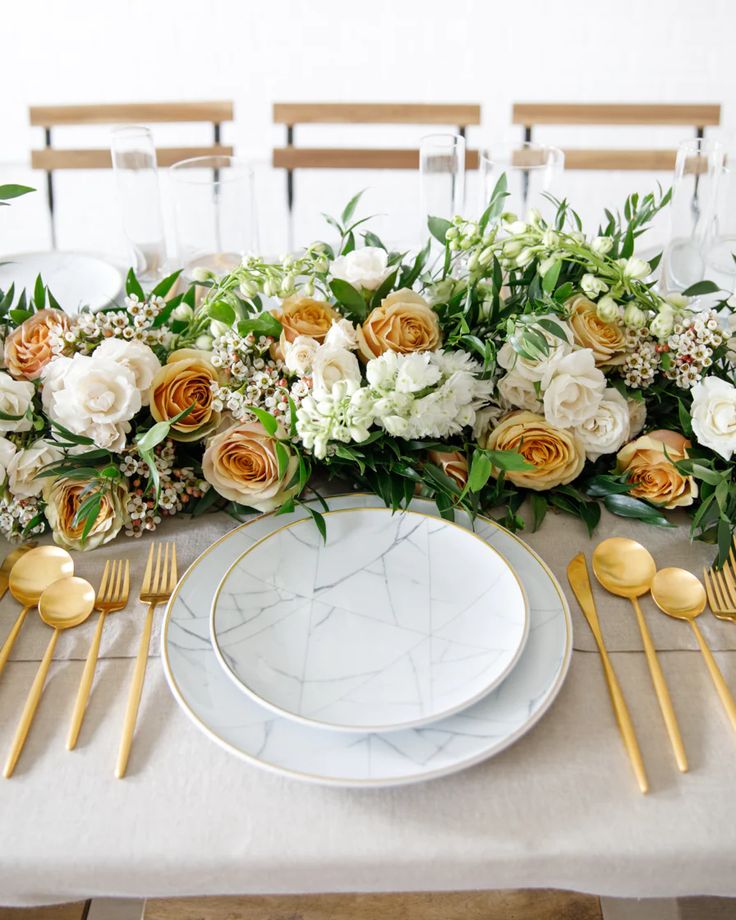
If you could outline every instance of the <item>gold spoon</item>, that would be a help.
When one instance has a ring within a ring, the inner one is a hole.
[[[645,620],[638,601],[639,597],[649,592],[656,572],[656,565],[654,559],[645,547],[631,539],[614,537],[602,541],[594,550],[592,560],[594,573],[602,586],[612,594],[630,599],[635,612],[643,643],[644,649],[660,707],[680,771],[686,773],[688,766],[684,746],[667,685]]]
[[[38,602],[39,612],[42,620],[54,630],[26,701],[6,763],[4,773],[5,778],[11,777],[23,748],[31,724],[40,700],[59,634],[63,630],[77,626],[89,617],[94,607],[95,593],[91,585],[82,578],[70,576],[58,580],[45,589]]]
[[[14,624],[0,652],[0,674],[4,668],[28,612],[37,605],[40,597],[48,586],[59,579],[73,574],[74,564],[72,557],[67,551],[57,546],[44,545],[35,548],[27,552],[16,561],[10,573],[9,586],[11,594],[23,607]]]
[[[659,609],[671,617],[689,622],[704,657],[717,691],[733,726],[736,731],[736,704],[711,651],[694,619],[704,611],[706,604],[706,593],[702,584],[696,576],[681,568],[670,567],[659,570],[653,580],[651,588],[652,598]]]
[[[36,541],[31,541],[20,546],[11,551],[4,559],[0,568],[0,601],[4,596],[8,588],[10,572],[17,561],[30,550],[37,546]]]

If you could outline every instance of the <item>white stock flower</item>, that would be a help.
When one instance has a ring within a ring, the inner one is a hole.
[[[398,373],[399,365],[399,353],[388,350],[378,357],[368,361],[366,367],[366,376],[369,384],[375,389],[381,391],[387,390],[393,388]]]
[[[327,332],[324,339],[324,345],[330,347],[347,349],[352,351],[358,347],[357,335],[354,325],[348,320],[344,318],[336,321],[334,319],[331,326]]]
[[[609,287],[603,280],[590,273],[587,273],[582,276],[580,284],[583,291],[589,298],[593,299],[599,294],[608,291]]]
[[[558,360],[571,353],[573,345],[573,335],[569,324],[554,314],[545,314],[536,318],[550,320],[560,327],[567,338],[563,340],[543,327],[535,325],[535,330],[544,336],[549,346],[549,354],[536,359],[525,358],[517,353],[509,342],[505,342],[498,352],[497,359],[499,366],[508,371],[513,370],[532,383],[541,381],[545,376],[549,376],[550,370]]]
[[[533,412],[538,413],[542,410],[542,402],[534,383],[522,376],[515,369],[506,373],[497,383],[497,390],[502,402],[506,408],[523,409]]]
[[[588,460],[594,461],[603,455],[617,452],[630,438],[630,415],[627,401],[616,388],[609,387],[604,392],[595,414],[584,423],[574,427],[573,431],[583,445]]]
[[[32,424],[31,419],[25,416],[31,404],[35,391],[34,384],[28,381],[21,381],[15,380],[5,372],[0,372],[0,412],[10,416],[21,416],[19,419],[0,419],[0,432],[21,432],[29,430]]]
[[[544,394],[543,401],[545,418],[551,424],[562,429],[583,425],[594,416],[599,406],[606,387],[606,379],[602,371],[596,367],[593,352],[589,349],[578,349],[556,363],[550,379],[543,382]]]
[[[0,436],[0,482],[4,481],[8,473],[8,469],[16,452],[16,447],[10,440],[4,437]]]
[[[431,361],[431,353],[425,352],[421,353],[411,353],[404,356],[397,373],[395,383],[396,391],[406,393],[415,393],[434,385],[439,379],[442,373],[439,367]]]
[[[98,447],[118,452],[125,448],[125,436],[130,429],[130,420],[141,409],[141,395],[135,384],[135,377],[132,370],[108,358],[76,354],[73,358],[57,357],[46,366],[43,373],[43,404],[49,418],[59,423],[75,434],[90,437]]]
[[[11,493],[18,498],[27,498],[33,496],[40,495],[46,482],[45,478],[39,478],[38,473],[46,466],[59,460],[63,457],[63,452],[54,444],[39,438],[30,447],[17,451],[7,466],[8,482]]]
[[[330,393],[334,385],[341,381],[348,381],[359,387],[361,380],[360,366],[357,358],[351,351],[341,348],[322,346],[315,353],[312,360],[312,368],[313,390],[315,394]]]
[[[730,460],[736,449],[736,387],[721,378],[711,376],[706,378],[692,388],[693,401],[691,408],[692,428],[700,444],[713,450],[726,460]]]
[[[313,359],[320,346],[316,339],[310,336],[298,335],[291,344],[284,338],[283,348],[285,352],[284,362],[288,370],[300,377],[308,375],[311,371]]]
[[[367,246],[338,257],[331,263],[330,272],[333,278],[344,280],[359,289],[374,290],[380,286],[390,272],[387,262],[388,258],[387,252],[379,247]]]
[[[628,280],[642,280],[648,277],[651,273],[651,267],[649,263],[637,257],[631,257],[626,260],[620,260],[624,263],[622,265],[624,278]]]
[[[114,337],[107,339],[96,348],[93,354],[94,358],[102,358],[111,360],[129,369],[133,374],[136,388],[141,392],[141,403],[144,407],[149,404],[150,398],[149,390],[156,374],[161,368],[160,361],[150,347],[144,343],[136,340],[129,341]]]

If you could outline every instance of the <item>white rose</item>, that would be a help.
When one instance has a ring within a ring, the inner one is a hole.
[[[580,284],[583,291],[590,299],[595,298],[598,294],[608,291],[608,285],[601,279],[590,273],[587,273],[582,276]]]
[[[726,460],[730,460],[732,455],[736,450],[736,387],[726,381],[716,377],[708,377],[692,388],[693,401],[691,408],[692,428],[700,444],[713,450]]]
[[[4,437],[0,437],[0,481],[4,481],[8,473],[8,469],[16,451],[16,447],[11,441]]]
[[[542,409],[542,402],[534,384],[519,374],[515,369],[507,373],[498,381],[497,390],[502,402],[506,408],[515,408],[524,409],[538,414]]]
[[[149,346],[139,341],[128,341],[114,337],[105,340],[95,350],[93,354],[94,358],[105,358],[116,362],[129,369],[133,374],[136,388],[141,392],[141,405],[149,405],[150,396],[149,391],[155,375],[161,368],[161,363]]]
[[[642,280],[648,277],[651,273],[651,267],[649,263],[637,257],[632,257],[623,261],[623,270],[624,278],[630,280]]]
[[[337,321],[333,320],[331,327],[327,332],[324,339],[324,345],[337,348],[343,348],[349,350],[354,350],[358,347],[357,334],[354,326],[348,319],[341,319]]]
[[[508,342],[504,343],[498,353],[497,359],[499,366],[508,371],[513,370],[532,383],[541,381],[543,377],[548,376],[552,366],[561,358],[571,353],[573,342],[573,335],[568,323],[553,314],[545,314],[536,319],[549,319],[562,329],[567,339],[562,339],[537,324],[534,328],[545,337],[550,349],[549,354],[538,359],[529,359],[518,354]]]
[[[387,253],[383,248],[366,246],[339,257],[331,263],[330,270],[332,277],[346,281],[354,287],[369,290],[375,290],[380,286],[390,272]]]
[[[298,335],[291,344],[284,338],[283,346],[285,353],[285,364],[287,369],[301,377],[305,376],[310,373],[314,357],[320,346],[316,339],[305,335]]]
[[[627,401],[616,388],[607,388],[594,416],[581,425],[574,427],[573,431],[583,445],[588,460],[594,461],[603,455],[617,452],[630,438],[630,416]]]
[[[312,368],[313,391],[317,396],[331,393],[334,385],[341,381],[348,381],[359,386],[361,382],[361,374],[360,367],[357,357],[350,351],[340,348],[331,348],[323,346],[318,349],[313,358]]]
[[[644,428],[647,416],[647,411],[645,399],[628,398],[627,403],[629,411],[630,437],[632,439],[638,436]]]
[[[59,460],[63,457],[63,452],[53,444],[40,438],[28,448],[17,451],[7,466],[9,488],[14,497],[25,498],[38,495],[42,492],[46,479],[38,477],[38,473],[46,466]]]
[[[568,428],[583,425],[597,413],[606,385],[605,375],[595,365],[594,355],[590,349],[579,349],[561,359],[555,366],[550,380],[542,383],[545,391],[543,399],[545,419],[551,424],[560,428]]]
[[[43,400],[48,416],[74,433],[92,438],[97,447],[120,452],[125,446],[125,436],[130,429],[129,421],[141,409],[141,395],[135,384],[135,377],[132,370],[108,358],[76,354],[73,358],[55,358],[43,371]]]
[[[0,432],[21,432],[29,430],[32,424],[31,419],[25,416],[31,404],[35,391],[34,384],[28,381],[16,381],[8,374],[0,371],[0,413],[10,416],[22,416],[18,419],[8,419],[0,418]]]
[[[431,362],[430,352],[401,355],[395,385],[397,391],[405,393],[416,393],[437,383],[441,375],[440,369]]]

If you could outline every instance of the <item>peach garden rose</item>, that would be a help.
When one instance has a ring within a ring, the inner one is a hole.
[[[51,480],[46,480],[43,489],[43,497],[46,503],[45,514],[53,533],[54,542],[68,550],[89,550],[112,541],[119,533],[125,521],[128,492],[124,485],[119,483],[111,485],[102,495],[100,507],[94,523],[85,540],[82,539],[85,521],[75,522],[75,516],[81,504],[91,493],[83,491],[90,484],[82,480],[74,480],[66,478],[59,478]]]
[[[686,458],[691,442],[678,432],[667,430],[654,430],[627,444],[618,452],[616,464],[617,472],[626,473],[629,481],[635,485],[628,494],[668,509],[691,505],[698,494],[698,487],[692,476],[683,475],[672,463]]]
[[[69,324],[68,316],[59,310],[47,308],[35,313],[9,334],[4,344],[4,362],[7,369],[14,378],[34,380],[39,377],[43,369],[53,357],[50,338],[54,326],[65,330]]]
[[[569,311],[569,324],[572,329],[575,342],[582,347],[592,350],[597,368],[608,369],[623,363],[625,359],[625,337],[624,328],[614,322],[606,322],[599,317],[595,303],[580,294],[568,301],[566,305]]]
[[[278,343],[274,343],[271,350],[272,357],[284,360],[290,346],[298,337],[306,336],[322,344],[333,323],[339,321],[341,317],[330,304],[307,297],[293,296],[283,300],[280,308],[272,311],[282,326],[282,332]]]
[[[389,351],[405,354],[418,351],[433,351],[441,346],[441,334],[437,315],[424,298],[408,289],[402,289],[388,295],[379,306],[372,310],[357,332],[359,355],[367,361]]]
[[[218,426],[221,414],[213,409],[213,399],[212,384],[219,382],[219,376],[209,357],[209,353],[190,349],[183,349],[171,353],[167,362],[154,376],[150,391],[150,410],[155,421],[168,421],[193,404],[194,409],[171,427],[170,436],[173,440],[186,441],[198,440]]]

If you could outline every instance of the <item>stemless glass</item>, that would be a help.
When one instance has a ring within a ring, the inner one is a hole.
[[[706,238],[713,239],[716,206],[724,171],[724,149],[719,142],[707,139],[693,139],[681,143],[678,148],[670,208],[670,231],[662,262],[662,285],[665,291],[680,291],[701,280],[706,276],[704,249]]]
[[[465,199],[465,140],[462,136],[453,134],[436,134],[423,137],[420,143],[420,190],[422,214],[425,221],[424,230],[426,234],[426,219],[430,217],[440,217],[449,220],[463,212]]]
[[[564,167],[564,152],[557,147],[528,142],[524,142],[510,149],[493,147],[482,152],[480,159],[481,185],[480,213],[485,210],[495,187],[502,174],[506,174],[508,195],[503,208],[524,218],[531,208],[537,209],[543,216],[554,208],[544,194],[556,194],[559,188]]]
[[[719,173],[712,211],[712,218],[707,221],[703,234],[704,278],[718,284],[721,289],[732,293],[736,292],[736,150],[729,150]]]
[[[160,279],[163,273],[166,259],[166,249],[157,164],[155,148],[150,130],[142,126],[125,126],[112,130],[111,149],[112,162],[118,189],[123,229],[130,245],[132,265],[139,280],[150,284]]]
[[[191,279],[191,273],[195,267],[203,267],[222,275],[238,266],[246,252],[257,248],[257,223],[252,170],[243,160],[228,156],[208,156],[183,160],[170,167],[170,171],[178,262],[183,267],[185,277]]]

